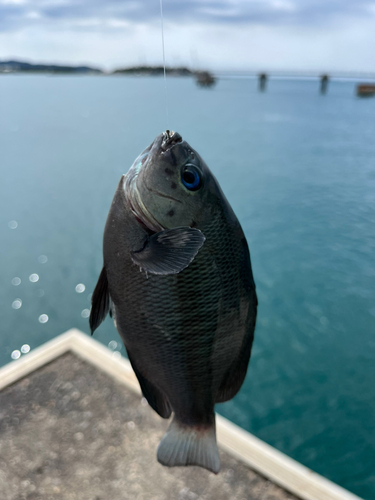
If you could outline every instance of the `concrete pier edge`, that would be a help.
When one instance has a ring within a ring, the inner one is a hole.
[[[341,487],[309,469],[221,416],[217,414],[216,421],[218,443],[221,448],[253,469],[303,500],[361,500],[360,498]],[[124,357],[118,358],[113,357],[113,352],[103,345],[77,329],[73,328],[49,341],[17,360],[11,362],[0,369],[0,391],[43,366],[70,351],[97,368],[103,371],[134,392],[140,395],[141,391],[137,380],[128,360]]]

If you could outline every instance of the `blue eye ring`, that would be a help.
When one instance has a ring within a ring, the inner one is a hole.
[[[201,175],[197,168],[195,166],[191,165],[186,165],[182,172],[181,179],[183,184],[188,190],[193,191],[198,190],[201,186]]]

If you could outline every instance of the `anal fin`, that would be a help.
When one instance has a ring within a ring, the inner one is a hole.
[[[171,414],[171,407],[167,398],[163,393],[140,373],[136,366],[132,357],[127,349],[129,360],[131,364],[139,382],[143,395],[147,400],[150,406],[163,418],[169,418]]]

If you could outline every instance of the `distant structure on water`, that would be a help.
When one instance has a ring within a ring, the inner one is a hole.
[[[195,74],[197,86],[198,85],[202,87],[211,87],[216,83],[216,79],[212,74],[207,71],[198,71]]]
[[[360,84],[358,85],[357,86],[357,96],[360,97],[374,97],[375,95],[375,84]]]
[[[259,85],[259,90],[263,92],[264,91],[266,90],[266,86],[268,78],[268,76],[266,73],[262,73],[258,75]]]
[[[325,94],[327,92],[329,80],[329,76],[327,74],[323,74],[320,78],[320,92],[321,94]]]

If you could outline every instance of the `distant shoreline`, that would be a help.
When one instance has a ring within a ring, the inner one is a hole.
[[[9,60],[7,61],[0,61],[0,74],[19,73],[41,73],[64,74],[103,74],[103,70],[87,66],[80,66],[58,65],[35,64],[13,60]]]
[[[164,66],[140,65],[114,69],[110,71],[106,71],[98,67],[51,64],[36,64],[15,60],[9,60],[5,61],[0,61],[0,75],[9,74],[45,74],[49,75],[106,76],[163,76],[164,72]],[[196,78],[197,82],[209,82],[211,77],[215,81],[218,79],[250,79],[258,78],[261,72],[254,69],[248,70],[216,70],[212,72],[203,70],[195,70],[182,66],[173,67],[169,66],[165,68],[166,75],[174,77],[191,77]],[[322,72],[316,71],[274,70],[270,70],[265,72],[271,79],[294,79],[315,80],[321,78]],[[332,71],[327,73],[330,80],[346,80],[368,82],[372,83],[375,79],[375,73],[365,72]]]
[[[113,75],[131,75],[154,76],[164,76],[164,66],[136,66],[127,68],[117,69],[108,74]],[[197,73],[185,67],[166,67],[165,70],[166,74],[173,76],[193,76]]]
[[[93,75],[101,75],[105,76],[118,75],[161,76],[164,74],[164,66],[135,66],[123,68],[119,68],[112,71],[107,72],[99,68],[87,66],[78,66],[62,65],[34,64],[21,61],[10,60],[8,61],[0,61],[0,74],[29,73],[33,73],[56,74],[60,75],[64,74]],[[166,67],[165,72],[170,76],[177,76],[190,77],[202,72],[193,71],[186,67]]]

